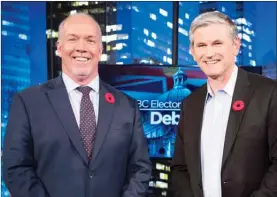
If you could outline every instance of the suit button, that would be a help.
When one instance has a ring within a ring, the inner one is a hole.
[[[92,179],[94,176],[94,174],[92,170],[89,174],[89,178]]]
[[[223,184],[228,184],[229,182],[228,181],[224,181]]]
[[[202,190],[202,184],[200,182],[198,185],[201,190]]]

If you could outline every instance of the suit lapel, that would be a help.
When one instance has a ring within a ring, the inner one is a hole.
[[[231,107],[229,117],[226,133],[225,140],[223,155],[222,162],[222,169],[230,152],[235,140],[237,134],[239,130],[240,124],[251,97],[253,91],[250,85],[247,72],[239,68],[238,73],[238,75],[234,91],[234,95],[233,95]],[[240,100],[244,102],[244,107],[242,110],[238,111],[234,111],[233,108],[233,103],[237,101]]]
[[[119,102],[113,91],[109,91],[109,88],[100,80],[99,100],[99,111],[97,127],[95,143],[93,150],[93,154],[92,161],[96,158],[100,150],[106,136],[109,130],[110,126],[112,122],[112,119],[114,112],[115,105]],[[115,99],[115,103],[109,103],[105,98],[106,93],[112,93]]]
[[[49,82],[49,90],[46,94],[55,112],[63,126],[67,135],[81,157],[85,162],[88,166],[88,160],[87,155],[84,148],[79,129],[72,109],[67,91],[66,90],[62,77],[59,77]]]
[[[190,118],[189,117],[190,122],[186,123],[192,125],[188,127],[191,132],[190,137],[192,137],[193,142],[192,144],[191,151],[193,156],[190,157],[194,159],[193,163],[195,164],[195,176],[198,177],[199,183],[201,183],[202,174],[201,173],[201,134],[202,126],[203,116],[205,101],[207,93],[207,86],[205,85],[196,93],[199,95],[195,95],[194,100],[194,102],[190,105],[190,109],[186,111],[191,111],[194,113],[189,114]]]

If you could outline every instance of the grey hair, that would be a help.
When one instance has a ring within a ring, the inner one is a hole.
[[[58,33],[58,40],[62,39],[61,38],[62,33],[63,29],[64,26],[66,22],[70,17],[75,16],[83,16],[88,17],[93,21],[95,22],[98,28],[100,35],[99,33],[100,39],[100,43],[102,38],[102,33],[101,28],[99,24],[95,19],[94,17],[88,14],[84,13],[75,13],[73,14],[72,14],[68,16],[60,23]]]
[[[233,40],[234,40],[238,37],[238,33],[236,25],[228,16],[218,11],[213,11],[211,12],[206,12],[200,15],[194,19],[191,25],[189,33],[189,37],[191,46],[193,46],[194,42],[193,35],[196,30],[197,29],[201,27],[206,27],[212,24],[224,24],[228,25],[230,29],[230,33]]]

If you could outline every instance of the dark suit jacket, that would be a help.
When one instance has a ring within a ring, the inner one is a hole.
[[[93,157],[90,162],[86,155],[78,128],[65,86],[61,76],[40,86],[27,89],[15,96],[12,103],[5,137],[3,157],[4,180],[13,197],[122,197],[145,197],[151,173],[151,163],[149,159],[147,145],[140,118],[140,114],[135,101],[114,88],[100,81],[99,104],[99,114],[95,146],[93,150]],[[104,95],[109,92],[115,97],[115,104],[107,103]]]
[[[244,101],[245,105],[244,109],[240,111],[234,111],[231,107],[227,128],[223,156],[221,173],[222,185],[222,197],[277,197],[277,83],[272,80],[254,74],[248,73],[239,68],[237,81],[235,87],[232,103],[238,100]],[[201,161],[200,140],[204,105],[208,86],[204,85],[182,102],[182,111],[176,141],[176,146],[172,164],[173,188],[175,192],[175,197],[203,197],[201,167]]]

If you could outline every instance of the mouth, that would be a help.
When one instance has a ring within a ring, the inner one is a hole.
[[[75,56],[72,58],[78,62],[82,62],[83,63],[87,62],[92,58],[85,57]]]
[[[206,64],[211,65],[215,64],[221,61],[219,60],[210,60],[208,61],[204,61]]]

